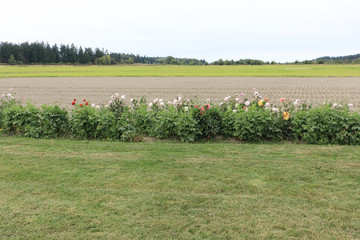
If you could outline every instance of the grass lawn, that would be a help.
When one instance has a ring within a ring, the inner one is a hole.
[[[174,142],[155,142],[131,143],[64,140],[37,140],[18,137],[0,137],[0,239],[168,239],[327,239],[360,239],[360,148],[351,146],[317,146],[286,143],[278,144],[203,143],[199,144],[185,144]]]
[[[36,65],[30,66],[3,66],[0,66],[0,78],[21,77],[83,77],[106,76],[155,76],[159,77],[178,76],[203,76],[208,77],[234,76],[277,77],[327,77],[332,76],[337,77],[360,76],[360,65],[273,65],[251,66],[191,66],[157,65],[149,65],[145,66],[133,65],[107,66],[40,66]]]

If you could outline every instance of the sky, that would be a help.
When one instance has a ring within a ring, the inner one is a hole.
[[[220,59],[258,59],[266,61],[289,62],[316,58],[323,56],[340,56],[360,53],[360,0],[216,0],[103,0],[99,1],[87,0],[19,0],[15,1],[3,0],[1,4],[0,25],[0,40],[16,43],[42,41],[52,44],[69,44],[73,43],[77,46],[103,48],[113,52],[131,53],[149,56],[168,56],[204,59],[210,62]]]

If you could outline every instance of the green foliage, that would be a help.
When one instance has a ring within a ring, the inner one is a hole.
[[[29,104],[25,106],[18,105],[12,105],[3,109],[2,110],[3,119],[2,120],[2,126],[4,133],[9,134],[23,133],[26,136],[31,137],[38,138],[42,136],[41,118],[41,111],[33,105]]]
[[[182,142],[193,142],[197,140],[201,134],[201,130],[199,126],[197,121],[193,118],[191,114],[186,112],[179,112],[175,126],[176,135],[179,137]]]
[[[18,116],[22,109],[22,106],[20,105],[16,105],[12,106],[9,106],[5,108],[3,107],[1,110],[1,124],[3,133],[7,134],[11,134],[15,132],[16,132],[17,127],[18,126],[14,123],[17,122],[19,118]]]
[[[59,47],[55,44],[51,46],[47,43],[41,42],[33,42],[31,43],[25,42],[17,44],[6,42],[0,42],[0,63],[7,63],[13,65],[18,63],[23,64],[96,64],[100,65],[119,64],[132,64],[136,63],[145,64],[189,65],[208,65],[209,63],[203,59],[187,58],[175,58],[171,56],[163,57],[155,57],[141,56],[137,54],[113,53],[109,54],[107,50],[104,50],[88,48],[77,47],[73,44],[61,44]],[[301,63],[304,64],[360,64],[360,54],[359,54],[345,56],[333,57],[326,56],[312,60],[306,60]],[[251,59],[227,60],[220,59],[211,63],[210,64],[215,65],[265,65],[276,64],[276,61],[266,61]],[[294,64],[298,64],[300,62],[295,60]]]
[[[95,59],[95,64],[102,65],[109,65],[111,64],[111,60],[110,55],[105,55],[103,56]]]
[[[268,110],[261,108],[257,108],[256,106],[248,107],[248,111],[240,111],[236,116],[234,127],[235,131],[233,135],[239,139],[239,140],[244,141],[256,142],[264,140],[279,140],[283,139],[281,124],[283,120],[278,120],[277,113],[273,113]]]
[[[326,105],[327,106],[310,109],[309,111],[297,112],[292,119],[292,128],[295,138],[303,140],[307,143],[314,144],[360,144],[360,117],[358,113],[353,113],[346,109],[336,108]]]
[[[0,127],[1,129],[4,125],[3,121],[4,119],[4,115],[5,111],[4,110],[11,107],[15,106],[19,106],[21,105],[21,101],[16,100],[13,92],[13,95],[5,95],[4,93],[3,97],[0,98]]]
[[[122,99],[118,96],[109,107],[92,107],[88,105],[75,105],[71,112],[58,106],[50,106],[44,105],[40,109],[29,103],[24,106],[9,94],[0,100],[0,119],[1,133],[6,135],[21,134],[28,137],[37,138],[53,138],[61,136],[69,136],[82,139],[96,139],[130,141],[141,141],[146,135],[161,139],[177,138],[184,142],[191,142],[200,141],[221,135],[235,137],[242,141],[257,142],[267,140],[273,141],[290,140],[303,141],[310,144],[343,144],[360,145],[360,114],[348,108],[335,104],[311,108],[311,105],[294,103],[287,101],[282,102],[281,111],[276,108],[270,110],[269,106],[265,106],[263,102],[252,101],[247,109],[242,102],[237,104],[231,99],[220,107],[207,105],[195,107],[191,104],[177,106],[154,103],[147,105],[144,99],[132,101],[133,107],[126,106]],[[283,116],[284,110],[288,112],[288,119]]]
[[[270,62],[265,62],[261,60],[245,59],[241,59],[236,61],[232,60],[226,60],[220,59],[218,60],[213,62],[210,64],[217,65],[259,65],[270,64]]]
[[[232,136],[234,136],[235,129],[236,113],[234,112],[230,109],[223,111],[222,114],[222,125],[221,130],[223,131],[220,133],[227,137]]]
[[[17,63],[15,58],[13,54],[11,54],[9,59],[8,60],[8,64],[11,65],[16,65]]]
[[[209,139],[216,136],[220,134],[221,131],[222,121],[219,108],[214,107],[210,107],[210,105],[203,106],[205,107],[192,108],[192,118],[197,121],[198,126],[202,137],[205,138]]]
[[[175,108],[171,106],[170,106],[168,110],[166,110],[158,111],[156,115],[153,123],[153,127],[151,129],[151,136],[162,139],[166,139],[175,136],[176,134],[175,124],[177,120],[178,114]]]
[[[311,64],[315,63],[311,60],[307,60],[303,61],[303,64]]]
[[[121,117],[117,119],[116,127],[117,133],[117,139],[122,140],[120,141],[128,142],[141,141],[142,137],[142,134],[140,134],[138,129],[135,124],[136,124],[136,122],[134,118],[134,115],[129,112],[125,112]]]
[[[99,111],[96,111],[97,117],[97,121],[96,132],[95,136],[99,139],[109,139],[114,140],[118,138],[117,135],[116,122],[116,118],[113,112],[108,108],[104,108]]]
[[[175,58],[171,56],[166,56],[168,57],[158,59],[156,63],[166,64],[171,65],[204,65],[209,64],[204,60],[200,60],[192,58]]]
[[[120,118],[126,111],[129,111],[129,107],[127,106],[126,105],[124,101],[118,96],[114,96],[115,99],[113,101],[111,105],[110,103],[110,111],[114,113],[114,115],[116,118]]]
[[[331,64],[359,64],[360,62],[360,54],[354,54],[356,55],[351,55],[334,57],[326,56],[319,58],[315,59],[315,62],[316,60],[318,64],[324,64],[322,63]]]
[[[57,105],[53,106],[49,105],[43,105],[41,109],[41,125],[42,127],[43,135],[47,137],[55,137],[62,136],[68,133],[69,129],[69,117],[68,112],[65,108],[61,108]]]
[[[96,109],[91,107],[87,105],[82,106],[84,107],[80,107],[76,106],[72,113],[70,120],[71,130],[72,135],[77,138],[86,139],[91,139],[96,137],[98,124],[99,122],[99,115],[97,114]]]
[[[144,103],[137,106],[137,108],[133,110],[131,119],[132,118],[134,126],[140,134],[145,135],[149,135],[151,127],[152,127],[153,111],[148,111],[148,106]]]
[[[176,58],[170,57],[170,60],[166,60],[169,58],[154,57],[142,56],[133,54],[117,53],[110,53],[106,50],[87,48],[77,47],[73,44],[62,44],[58,47],[55,43],[52,47],[48,43],[40,42],[35,42],[31,43],[25,42],[17,44],[6,42],[0,42],[0,63],[16,64],[16,59],[23,64],[93,64],[103,65],[116,64],[132,64],[136,63],[147,64],[169,64],[192,65],[203,65],[208,64],[205,60],[201,60],[190,58]]]

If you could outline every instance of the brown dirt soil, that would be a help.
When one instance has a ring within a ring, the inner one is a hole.
[[[16,96],[25,102],[29,100],[37,106],[44,104],[52,104],[57,103],[63,106],[69,106],[74,98],[81,100],[85,98],[93,103],[100,104],[105,104],[110,100],[110,96],[117,92],[121,95],[126,95],[126,102],[131,98],[139,98],[144,95],[149,101],[157,97],[166,100],[172,100],[180,93],[186,98],[190,98],[202,104],[208,98],[218,103],[226,96],[243,93],[252,98],[252,88],[256,88],[262,97],[268,97],[272,103],[279,103],[279,99],[283,97],[293,100],[298,99],[305,100],[309,103],[337,102],[352,103],[358,107],[360,104],[360,77],[313,77],[309,78],[297,77],[89,77],[70,77],[68,78],[58,77],[56,78],[22,78],[0,79],[0,94],[7,93],[11,86],[16,92]]]

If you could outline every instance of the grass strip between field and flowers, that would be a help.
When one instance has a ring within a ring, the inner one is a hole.
[[[93,65],[87,66],[81,65],[77,66],[59,65],[46,65],[42,66],[37,65],[13,66],[0,66],[0,78],[27,77],[172,77],[225,77],[229,76],[238,77],[242,76],[245,77],[360,77],[360,65],[353,64],[349,65],[344,64],[334,65],[290,65],[280,64],[278,65],[270,65],[250,66],[246,65],[234,66],[216,66],[212,65],[202,66],[188,66],[166,65],[127,65],[107,66]]]
[[[242,144],[226,143],[186,144],[175,142],[153,142],[129,143],[56,139],[52,140],[37,140],[20,137],[1,137],[0,142],[0,239],[133,239],[142,238],[185,239],[196,238],[217,239],[262,238],[357,239],[360,235],[359,203],[360,197],[360,149],[353,146],[319,146],[287,143],[279,144]]]

